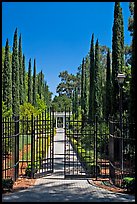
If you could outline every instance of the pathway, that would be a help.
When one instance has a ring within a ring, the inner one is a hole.
[[[97,187],[88,183],[88,180],[79,179],[75,180],[69,179],[64,179],[64,163],[63,165],[64,159],[64,134],[63,129],[58,129],[58,131],[55,137],[54,150],[55,155],[54,160],[54,173],[50,175],[50,174],[45,177],[40,178],[36,180],[35,185],[27,189],[18,191],[18,192],[6,194],[2,196],[2,201],[5,202],[135,202],[135,197],[131,195],[116,193]]]

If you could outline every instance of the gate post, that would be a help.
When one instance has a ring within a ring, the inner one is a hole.
[[[18,177],[19,175],[19,116],[15,116],[15,182]]]
[[[52,109],[52,118],[50,118],[52,126],[53,127],[49,127],[52,128],[52,173],[54,169],[53,170],[54,166],[54,109]],[[51,137],[51,136],[50,135],[50,137]]]
[[[97,169],[98,171],[97,166],[97,150],[98,152],[97,145],[97,127],[98,123],[97,125],[98,119],[97,115],[95,115],[95,145],[94,143],[95,147],[95,176],[97,181]]]
[[[34,123],[33,119],[33,115],[32,113],[31,120],[31,178],[35,178],[34,177],[35,163],[34,165],[35,161],[35,132],[33,131],[35,131],[33,126],[35,126]]]

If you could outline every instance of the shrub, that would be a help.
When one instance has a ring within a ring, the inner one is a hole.
[[[7,190],[11,190],[13,187],[13,183],[14,183],[12,179],[13,178],[5,178],[7,179],[2,179],[2,190],[6,189]]]
[[[135,192],[135,178],[131,177],[124,177],[122,183],[122,187],[126,188],[128,192]]]
[[[26,167],[25,171],[25,175],[29,177],[30,179],[31,177],[31,173],[35,174],[34,173],[38,172],[37,171],[37,170],[34,165],[33,171],[34,172],[32,172],[32,171],[31,166],[31,164],[30,164]]]

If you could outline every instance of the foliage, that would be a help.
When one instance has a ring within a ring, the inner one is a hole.
[[[83,165],[87,173],[92,174],[94,175],[95,171],[96,167],[97,169],[97,176],[100,172],[100,166],[95,164],[95,162],[93,158],[93,149],[89,151],[88,151],[83,148],[82,147],[79,142],[74,139],[75,138],[70,137],[71,142],[75,151],[77,152],[78,156],[78,158],[82,161],[82,165]]]
[[[20,33],[19,42],[18,54],[19,64],[19,96],[20,104],[23,104],[24,100],[23,99],[23,65],[22,50],[22,42],[21,35]]]
[[[25,75],[26,75],[25,68],[25,55],[23,54],[22,66],[23,72],[23,104],[26,100],[26,88]]]
[[[90,49],[90,79],[89,94],[89,109],[88,114],[89,120],[93,120],[92,119],[94,116],[94,93],[95,95],[94,86],[94,77],[95,73],[94,75],[95,70],[94,67],[95,69],[94,54],[94,34],[92,34],[91,44]]]
[[[35,168],[35,165],[33,165],[33,169],[32,171],[31,164],[28,164],[28,165],[25,170],[25,175],[29,177],[30,179],[32,175],[33,174],[37,172],[36,166]]]
[[[4,60],[3,73],[3,100],[6,106],[7,110],[12,109],[12,77],[10,60],[9,49],[8,39],[7,38],[5,49],[5,56]]]
[[[36,61],[34,58],[34,65],[33,78],[33,104],[35,107],[36,103],[36,93],[37,95],[36,88]]]
[[[65,106],[68,111],[70,109],[71,111],[71,99],[67,96],[65,94],[63,95],[55,96],[53,99],[52,103],[52,107],[55,108],[53,109],[59,112],[61,112],[65,111]]]
[[[68,98],[72,98],[72,93],[77,85],[78,85],[78,78],[72,74],[70,74],[66,71],[62,71],[64,72],[60,72],[59,77],[60,79],[61,77],[61,83],[59,83],[59,85],[57,87],[56,92],[60,95],[58,96],[63,95],[65,94]]]
[[[21,118],[26,117],[27,118],[28,116],[28,120],[29,118],[30,120],[33,113],[35,117],[37,114],[37,112],[33,105],[30,103],[26,102],[22,105],[20,105],[20,118],[23,119]]]
[[[110,51],[108,48],[107,59],[107,63],[106,78],[106,83],[105,90],[106,88],[105,93],[105,119],[108,120],[109,116],[111,113],[111,87],[112,89],[111,85],[112,87],[111,82],[111,77],[110,62]]]
[[[13,187],[13,182],[12,178],[5,178],[7,179],[2,179],[2,190],[6,189],[7,190],[11,190]]]
[[[118,86],[117,75],[118,73],[123,72],[124,58],[124,33],[123,22],[122,9],[120,6],[120,2],[115,2],[114,15],[113,31],[112,42],[112,115],[116,115],[118,112],[118,104],[119,100],[118,95],[119,88]]]
[[[6,106],[2,100],[2,116],[3,118],[7,117],[7,118],[11,117],[12,113],[12,108],[8,110]]]
[[[31,103],[32,103],[32,83],[31,70],[31,58],[29,61],[28,74],[28,102]]]
[[[133,23],[134,25],[134,12],[135,2],[129,2],[129,6],[130,14],[131,14],[128,20],[128,30],[130,31],[130,35],[133,36],[133,32],[134,28]]]
[[[19,98],[19,71],[18,56],[18,45],[17,40],[18,42],[17,36],[18,38],[17,33],[17,27],[14,34],[13,48],[12,59],[12,105],[13,115],[15,116],[19,114],[19,103],[20,105],[19,101],[20,103]]]
[[[124,177],[122,183],[122,187],[126,188],[128,192],[135,192],[135,178],[131,177]]]
[[[37,106],[36,107],[37,113],[38,115],[45,111],[47,106],[46,105],[43,98],[44,97],[40,98],[41,97],[37,94],[36,98],[36,102]]]

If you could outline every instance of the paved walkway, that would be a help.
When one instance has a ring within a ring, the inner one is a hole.
[[[64,156],[64,134],[60,128],[57,133],[55,137],[54,152],[55,153],[54,168],[55,169],[54,173],[45,177],[40,178],[36,180],[35,185],[27,189],[18,191],[18,192],[6,194],[2,196],[2,201],[5,202],[135,202],[135,197],[131,195],[116,193],[97,187],[88,183],[88,180],[81,179],[77,180],[68,179],[64,179],[64,164],[63,166],[64,159],[63,154]]]

